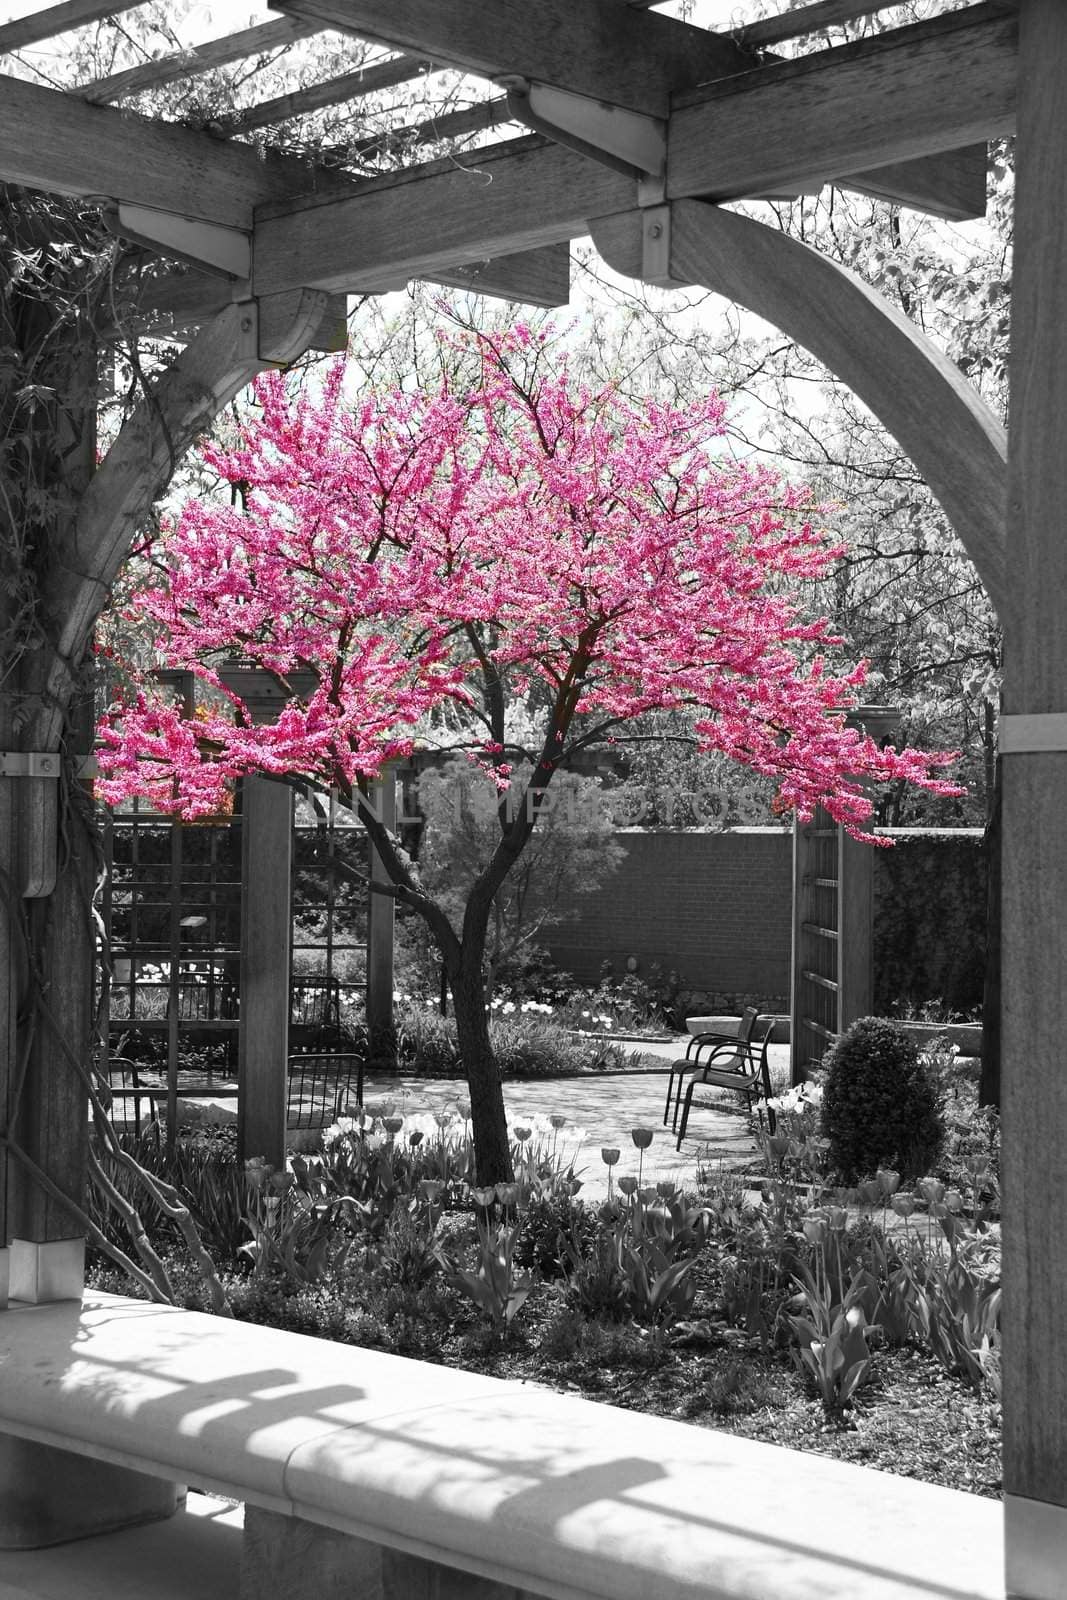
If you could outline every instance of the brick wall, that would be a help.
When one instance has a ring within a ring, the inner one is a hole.
[[[595,981],[605,959],[621,974],[629,957],[636,957],[643,972],[653,961],[680,974],[686,989],[704,991],[718,1005],[744,1003],[747,996],[771,1009],[788,1008],[791,925],[791,834],[781,828],[744,828],[724,832],[623,830],[616,836],[628,858],[596,894],[580,898],[578,916],[553,929],[549,947],[556,963],[583,981]]]
[[[595,981],[605,960],[621,975],[632,956],[643,974],[653,962],[679,974],[693,1001],[688,1009],[735,1011],[752,1002],[767,1010],[788,1010],[790,975],[792,838],[788,829],[742,828],[726,832],[622,830],[616,837],[627,850],[626,860],[596,894],[578,899],[578,916],[553,929],[549,948],[556,963],[583,981]],[[877,850],[874,857],[876,922],[874,937],[876,1003],[884,1009],[899,996],[917,1004],[938,999],[961,1011],[980,1003],[984,948],[985,862],[978,830],[890,830],[899,843],[895,851]]]

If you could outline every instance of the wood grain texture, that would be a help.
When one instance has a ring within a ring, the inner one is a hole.
[[[250,227],[255,204],[313,190],[318,186],[334,194],[351,188],[350,183],[291,157],[262,159],[255,149],[172,124],[157,122],[79,100],[19,79],[0,77],[0,180],[79,197],[99,195],[157,207],[235,227]]]
[[[776,17],[769,17],[740,27],[734,35],[747,47],[764,47],[800,37],[808,33],[855,20],[888,9],[896,0],[816,0],[813,4],[796,8]]]
[[[492,5],[471,5],[468,0],[278,0],[278,10],[406,50],[427,54],[478,75],[496,78],[504,74],[521,75],[655,116],[667,115],[669,93],[732,72],[744,71],[752,61],[731,39],[666,17],[644,13],[611,0],[494,0]]]
[[[955,221],[984,217],[987,204],[988,145],[983,141],[960,149],[845,175],[839,186]]]
[[[570,248],[566,242],[529,251],[477,261],[437,273],[432,282],[522,304],[551,308],[568,304],[570,288]]]
[[[671,277],[681,283],[698,283],[748,308],[795,338],[856,392],[889,429],[926,479],[966,547],[1002,619],[1013,615],[1015,584],[1010,576],[1004,515],[1006,440],[1004,430],[957,368],[916,327],[864,283],[813,250],[756,221],[696,200],[671,205]],[[641,276],[640,212],[619,217],[595,219],[591,226],[594,242],[609,264],[625,276]]]
[[[378,851],[370,845],[370,873],[371,891],[368,896],[366,1011],[368,1029],[372,1040],[383,1030],[391,1028],[393,1019],[395,902],[393,898],[373,891],[373,884],[388,885],[391,879]],[[386,768],[372,786],[372,800],[380,819],[389,830],[395,830],[397,813],[397,782],[395,768]]]
[[[801,184],[812,177],[833,178],[981,142],[1015,128],[1017,21],[997,8],[981,6],[866,41],[771,66],[676,99],[669,130],[668,194],[721,200]]]
[[[874,853],[871,847],[851,839],[842,827],[838,839],[838,953],[837,1030],[842,1034],[857,1018],[871,1015],[873,1001],[873,897]]]
[[[162,86],[179,79],[188,79],[245,57],[279,50],[318,31],[318,24],[295,18],[281,18],[207,41],[190,48],[80,85],[77,92],[80,97],[92,103],[103,104]]]
[[[431,171],[362,186],[347,203],[305,206],[277,215],[265,210],[257,218],[253,286],[257,294],[303,285],[355,292],[389,279],[430,278],[472,262],[562,242],[587,233],[587,217],[630,207],[635,191],[631,180],[569,151],[533,137],[435,164]]]
[[[387,61],[374,63],[351,72],[266,101],[221,119],[221,126],[230,131],[248,131],[264,127],[329,106],[340,104],[419,78],[433,69],[433,63],[424,57],[398,56]]]
[[[290,891],[293,791],[285,784],[253,776],[242,781],[242,929],[241,933],[238,1134],[238,1159],[261,1156],[275,1169],[284,1168],[285,1150],[289,1003]]]
[[[147,0],[74,0],[64,0],[64,3],[36,11],[25,17],[0,25],[0,53],[14,51],[56,36],[73,29],[143,5]]]
[[[1037,752],[1003,756],[1002,1092],[1004,1187],[1004,1483],[1005,1493],[1067,1507],[1067,1186],[1064,1182],[1064,1152],[1067,1147],[1067,1074],[1063,1066],[1063,998],[1067,959],[1067,862],[1063,826],[1067,753]],[[1067,411],[1067,327],[1063,315],[1063,287],[1067,271],[1067,215],[1051,198],[1067,189],[1067,8],[1058,0],[1023,0],[1020,9],[1020,73],[1027,89],[1020,102],[1017,152],[1008,516],[1016,614],[1005,628],[1003,709],[1017,715],[1067,712],[1067,629],[1063,602],[1067,587],[1067,457],[1062,424]],[[1059,1573],[1067,1572],[1067,1541],[1059,1553]]]

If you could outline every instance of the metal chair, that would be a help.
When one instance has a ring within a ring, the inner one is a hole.
[[[153,1128],[158,1141],[160,1128],[159,1101],[165,1098],[166,1092],[158,1083],[147,1083],[141,1080],[139,1064],[130,1058],[110,1054],[107,1061],[107,1075],[110,1098],[109,1112],[116,1131],[128,1130],[131,1126],[128,1111],[131,1102],[133,1109],[132,1129],[138,1135],[143,1131],[141,1106],[142,1100],[147,1103],[148,1109],[146,1126]]]
[[[324,1128],[346,1112],[353,1096],[358,1107],[363,1105],[364,1056],[358,1053],[321,1050],[288,1057],[287,1126],[291,1129]]]
[[[663,1120],[666,1127],[670,1113],[672,1093],[676,1093],[672,1129],[677,1126],[683,1081],[687,1075],[701,1072],[706,1062],[700,1053],[706,1049],[715,1049],[721,1046],[728,1046],[733,1050],[750,1042],[759,1013],[757,1007],[748,1007],[743,1011],[737,1032],[733,1034],[720,1031],[707,1031],[694,1036],[690,1041],[684,1057],[678,1058],[671,1063]]]
[[[744,1094],[749,1111],[757,1100],[767,1100],[772,1096],[767,1052],[777,1018],[769,1017],[759,1038],[744,1042],[736,1041],[715,1046],[697,1073],[693,1075],[686,1091],[677,1132],[676,1148],[679,1149],[686,1132],[695,1089],[705,1086],[732,1090]],[[774,1130],[774,1117],[771,1111],[769,1117],[772,1134]]]

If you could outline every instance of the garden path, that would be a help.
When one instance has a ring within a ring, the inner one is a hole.
[[[566,1115],[570,1127],[560,1130],[557,1152],[572,1157],[585,1199],[598,1200],[607,1196],[608,1169],[601,1157],[601,1148],[618,1148],[621,1155],[613,1175],[638,1174],[639,1154],[630,1134],[634,1127],[653,1129],[653,1142],[644,1154],[643,1181],[671,1180],[695,1190],[698,1165],[709,1172],[751,1170],[754,1151],[748,1120],[738,1097],[724,1092],[716,1105],[694,1109],[689,1134],[680,1152],[662,1120],[669,1060],[680,1053],[678,1041],[634,1046],[633,1067],[629,1072],[504,1081],[504,1094],[509,1124],[513,1129],[536,1116]],[[390,1105],[400,1114],[456,1108],[468,1097],[464,1079],[368,1076],[363,1097],[369,1109]],[[788,1044],[770,1047],[771,1077],[776,1086],[788,1081]]]

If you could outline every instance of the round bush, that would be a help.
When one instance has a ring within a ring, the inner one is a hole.
[[[825,1071],[822,1117],[823,1134],[829,1140],[829,1158],[847,1184],[871,1177],[880,1166],[897,1170],[907,1180],[929,1173],[935,1163],[946,1135],[937,1085],[914,1040],[892,1020],[868,1017],[856,1020],[827,1053],[823,1063]]]

